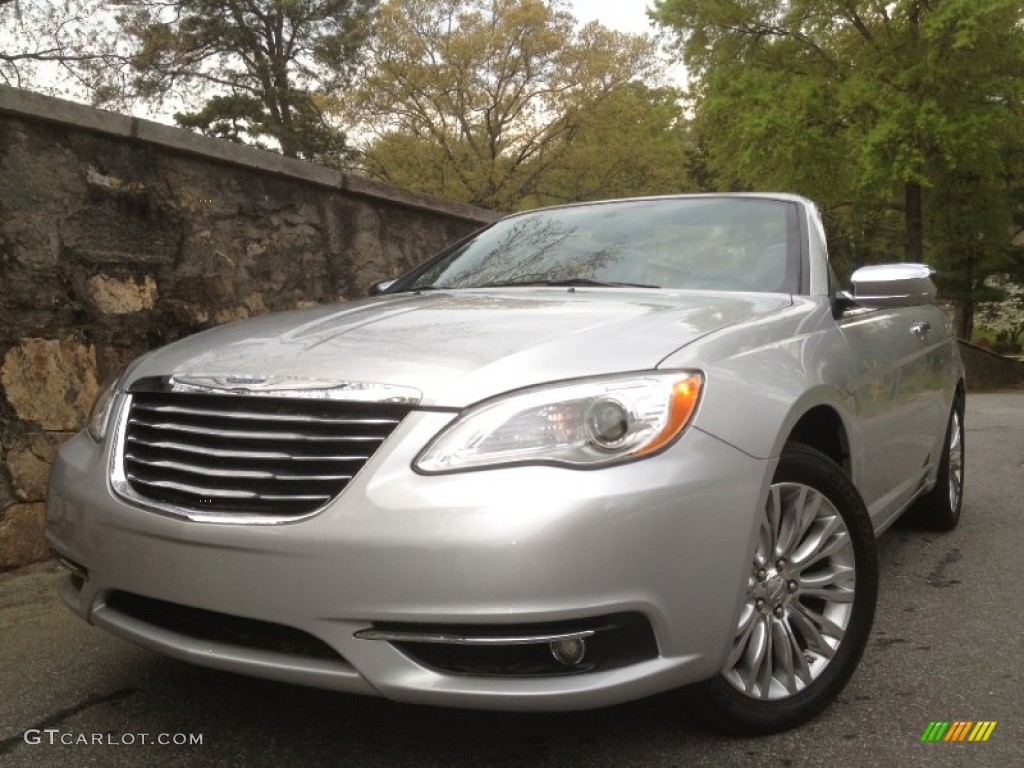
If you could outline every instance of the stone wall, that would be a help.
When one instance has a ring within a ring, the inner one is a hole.
[[[0,86],[0,570],[48,557],[42,533],[46,479],[56,448],[83,425],[99,383],[141,352],[213,325],[266,312],[361,296],[373,282],[399,274],[443,246],[495,218],[488,212],[153,123]]]

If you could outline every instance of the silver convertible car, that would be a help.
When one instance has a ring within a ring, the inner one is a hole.
[[[964,383],[961,363],[927,265],[903,264],[861,267],[842,291],[829,265],[821,219],[812,202],[786,193],[621,199],[511,215],[456,244],[363,300],[262,317],[210,330],[142,356],[98,396],[87,428],[64,446],[52,471],[47,507],[49,542],[71,572],[59,592],[77,615],[113,634],[184,661],[277,680],[424,704],[498,709],[555,710],[603,706],[693,684],[718,724],[745,733],[773,732],[803,723],[833,700],[855,671],[870,632],[877,593],[876,536],[907,510],[932,529],[952,529],[960,515],[964,466]]]

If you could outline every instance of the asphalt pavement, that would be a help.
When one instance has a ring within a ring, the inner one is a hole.
[[[49,564],[0,575],[0,766],[446,766],[836,766],[1024,766],[1024,602],[1018,589],[1024,581],[1024,393],[969,395],[967,417],[967,484],[961,527],[949,534],[926,533],[898,525],[882,536],[880,601],[870,644],[855,678],[837,702],[811,724],[784,734],[758,738],[725,737],[709,730],[693,717],[699,705],[680,693],[591,712],[533,715],[434,709],[272,683],[186,665],[121,641],[85,624],[64,608],[54,592],[62,572]],[[988,742],[921,742],[921,736],[932,721],[996,721]]]

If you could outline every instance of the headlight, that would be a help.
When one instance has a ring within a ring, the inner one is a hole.
[[[654,453],[674,440],[688,423],[697,404],[704,380],[700,372],[678,372],[635,374],[539,387],[510,394],[473,406],[437,436],[417,458],[414,467],[423,473],[436,473],[496,465],[544,463],[583,468],[601,466]]]
[[[153,352],[148,352],[136,358],[122,369],[117,375],[105,380],[92,406],[87,426],[88,433],[97,442],[102,442],[108,430],[114,404],[117,395],[122,389],[122,383],[126,382],[131,374],[141,362],[150,356]]]
[[[87,425],[88,434],[97,442],[102,442],[106,434],[119,383],[122,377],[123,372],[106,381],[101,388],[92,406]]]

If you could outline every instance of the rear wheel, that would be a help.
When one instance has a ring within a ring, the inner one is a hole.
[[[952,407],[946,433],[943,453],[941,457],[936,484],[933,489],[919,499],[909,511],[907,517],[909,524],[937,531],[951,531],[959,524],[963,497],[964,467],[964,407],[962,399],[957,398]]]
[[[866,645],[872,622],[877,594],[877,560],[873,530],[861,497],[843,470],[822,453],[793,443],[782,454],[760,521],[760,534],[748,577],[745,597],[723,673],[700,686],[710,707],[713,723],[732,731],[754,734],[786,730],[811,719],[836,697],[853,674]]]

